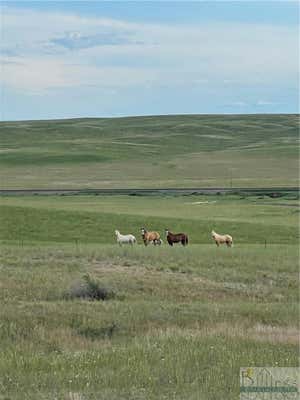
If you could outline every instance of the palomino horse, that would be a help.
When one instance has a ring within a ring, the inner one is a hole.
[[[155,245],[161,245],[162,242],[160,238],[160,234],[158,232],[152,231],[148,231],[144,228],[141,228],[142,238],[146,247],[151,242]]]
[[[231,236],[227,234],[223,235],[221,235],[217,233],[214,231],[211,232],[212,238],[215,242],[218,247],[221,244],[225,244],[229,247],[233,246],[233,240]]]
[[[182,233],[173,234],[173,233],[166,229],[165,231],[167,239],[168,242],[170,246],[173,246],[174,243],[180,243],[184,246],[188,244],[188,237],[186,234]]]

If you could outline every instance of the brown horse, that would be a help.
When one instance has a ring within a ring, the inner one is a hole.
[[[154,231],[148,231],[144,228],[141,228],[142,238],[146,247],[151,242],[155,245],[161,245],[162,242],[160,238],[160,234],[158,232]]]
[[[188,237],[186,234],[182,233],[173,234],[173,233],[166,229],[165,231],[167,239],[168,242],[170,246],[173,246],[174,243],[179,243],[180,241],[183,246],[184,246],[188,244]]]

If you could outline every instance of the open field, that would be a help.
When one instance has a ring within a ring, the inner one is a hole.
[[[0,179],[2,188],[67,188],[158,187],[209,187],[213,186],[228,187],[251,187],[298,186],[299,180],[298,166],[299,122],[299,115],[235,115],[222,116],[212,115],[187,115],[185,116],[163,116],[105,119],[84,119],[45,121],[1,122]]]
[[[63,400],[163,400],[233,400],[239,396],[239,368],[245,366],[298,366],[299,296],[299,195],[294,192],[275,199],[265,195],[113,196],[80,195],[0,197],[0,348],[0,400]],[[89,119],[1,123],[0,176],[2,189],[33,188],[94,188],[233,187],[298,187],[298,165],[299,116],[292,115],[199,116],[195,115],[107,119]],[[166,229],[188,232],[190,245],[185,248],[178,246],[143,247],[140,236],[141,226],[162,232]],[[209,236],[212,228],[221,233],[230,233],[234,239],[234,248],[216,248]],[[136,235],[139,244],[133,248],[116,246],[114,229]]]
[[[243,198],[236,196],[184,196],[174,197],[106,196],[49,196],[1,197],[0,204],[0,239],[5,240],[50,241],[59,243],[77,241],[84,243],[114,243],[115,239],[112,234],[115,229],[131,232],[139,237],[141,226],[151,226],[162,232],[167,228],[176,231],[189,231],[190,243],[210,244],[210,233],[212,229],[222,232],[228,230],[236,237],[240,243],[264,244],[265,240],[270,243],[281,243],[297,244],[299,239],[298,230],[299,202],[298,197],[288,197],[277,199],[251,197]]]
[[[298,270],[299,266],[299,199],[289,195],[278,199],[265,197],[215,196],[146,197],[138,196],[65,196],[0,197],[0,238],[1,242],[0,267],[0,322],[0,392],[3,399],[60,399],[64,400],[119,399],[233,400],[239,397],[239,368],[245,366],[298,366],[299,294]],[[143,247],[139,234],[141,226],[157,229],[183,230],[189,233],[191,245],[187,247]],[[74,296],[84,287],[86,273],[112,295],[102,302]],[[234,236],[234,248],[216,248],[209,237],[212,228]],[[123,232],[133,232],[140,244],[133,248],[116,246],[113,232],[116,228]]]

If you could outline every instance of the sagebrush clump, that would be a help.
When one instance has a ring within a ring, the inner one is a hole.
[[[102,284],[88,274],[83,276],[83,281],[75,283],[69,290],[66,295],[66,298],[72,299],[73,298],[82,298],[92,300],[102,300],[102,301],[111,299],[116,297],[116,293],[112,289],[101,285]]]

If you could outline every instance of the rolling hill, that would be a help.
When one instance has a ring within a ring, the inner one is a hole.
[[[116,118],[94,118],[42,121],[0,122],[0,165],[1,169],[0,176],[2,188],[95,188],[118,187],[195,187],[224,186],[247,187],[298,186],[298,167],[299,115],[180,115]]]

